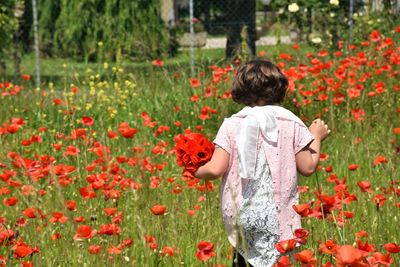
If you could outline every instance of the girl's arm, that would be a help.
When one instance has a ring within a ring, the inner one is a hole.
[[[304,176],[308,176],[312,175],[315,171],[319,162],[320,156],[320,152],[321,142],[329,135],[330,131],[327,125],[321,119],[316,119],[309,128],[310,132],[314,135],[314,140],[306,147],[296,154],[296,164],[298,172]]]
[[[219,147],[216,147],[212,156],[211,160],[207,163],[199,168],[195,173],[195,177],[205,180],[212,180],[216,179],[220,177],[225,173],[228,168],[229,164],[229,160],[230,156],[228,152],[223,149]]]

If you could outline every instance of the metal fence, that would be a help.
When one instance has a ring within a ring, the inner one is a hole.
[[[226,58],[233,58],[239,53],[246,53],[250,56],[256,56],[256,46],[307,40],[309,34],[314,31],[319,22],[315,20],[317,10],[297,5],[295,1],[273,0],[161,0],[159,9],[161,17],[166,27],[173,30],[176,34],[179,47],[190,50],[192,71],[194,71],[196,54],[196,50],[202,48],[213,48],[217,47],[225,49]],[[316,2],[334,6],[340,3],[348,33],[342,39],[352,42],[353,16],[356,12],[375,11],[389,12],[392,16],[397,17],[400,12],[400,0],[322,0]],[[37,4],[37,0],[31,0],[32,10],[32,31],[34,39],[32,51],[36,54],[36,80],[38,87],[40,83],[40,58],[43,44],[39,42],[38,34],[41,26],[38,22],[38,15],[43,7]],[[307,27],[295,20],[304,17],[307,21]],[[243,52],[242,43],[247,46]],[[47,41],[51,43],[52,39]]]

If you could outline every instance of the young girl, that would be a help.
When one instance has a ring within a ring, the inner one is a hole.
[[[254,60],[240,66],[234,79],[232,89],[232,98],[235,102],[246,105],[241,111],[224,120],[214,141],[216,148],[210,161],[198,169],[194,176],[202,179],[211,180],[222,176],[220,202],[224,222],[229,241],[235,248],[235,257],[233,266],[272,266],[279,257],[279,252],[274,248],[277,241],[291,239],[293,231],[301,227],[300,222],[300,216],[293,210],[292,206],[298,203],[297,178],[297,171],[304,176],[310,176],[315,170],[319,161],[321,141],[325,139],[330,131],[324,121],[316,119],[308,129],[301,120],[291,112],[279,105],[284,99],[289,81],[276,66],[270,62],[263,60]]]

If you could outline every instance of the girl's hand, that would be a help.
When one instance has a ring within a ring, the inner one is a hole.
[[[313,122],[309,127],[310,132],[312,133],[314,137],[320,141],[322,141],[329,135],[330,131],[327,124],[322,120],[321,119],[317,119],[313,121]]]

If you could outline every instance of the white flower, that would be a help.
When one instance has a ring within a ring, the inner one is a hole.
[[[288,11],[294,13],[298,11],[299,9],[299,5],[298,7],[297,3],[293,3],[288,6]]]
[[[311,43],[312,42],[316,44],[322,43],[320,42],[322,41],[320,37],[315,37],[311,39]]]
[[[339,0],[330,0],[329,3],[333,5],[338,6],[339,4]]]

